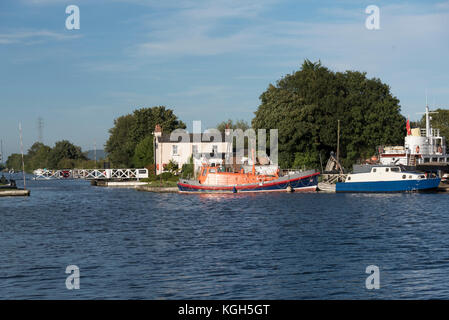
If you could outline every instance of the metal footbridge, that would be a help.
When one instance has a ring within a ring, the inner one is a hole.
[[[104,180],[108,179],[115,180],[137,180],[145,178],[148,178],[148,169],[144,168],[140,168],[136,169],[76,169],[58,170],[38,169],[33,172],[34,176],[34,180],[66,179],[74,179],[97,180]]]

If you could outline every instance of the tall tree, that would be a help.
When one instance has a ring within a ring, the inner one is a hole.
[[[152,136],[148,136],[145,138],[140,142],[136,146],[133,158],[133,162],[136,167],[141,168],[148,166],[149,164],[153,164],[153,138]]]
[[[180,128],[185,129],[186,125],[178,119],[171,109],[167,109],[164,105],[150,108],[141,108],[134,111],[132,115],[123,116],[115,120],[113,128],[109,130],[110,136],[106,144],[106,150],[113,165],[119,165],[129,167],[134,167],[138,164],[133,162],[140,157],[134,157],[134,155],[138,144],[147,137],[153,138],[153,133],[156,123],[160,125],[165,133],[169,133],[174,130]],[[152,154],[152,147],[147,144],[151,149],[145,151]],[[151,164],[154,159],[151,156]]]
[[[447,109],[441,109],[439,108],[435,110],[432,110],[437,112],[439,113],[431,114],[431,124],[432,128],[439,129],[440,129],[440,135],[446,138],[446,140],[449,139],[449,110]],[[426,123],[425,122],[425,115],[423,115],[421,119],[417,124],[419,126],[423,128],[425,128]]]
[[[367,79],[365,73],[355,71],[333,72],[323,66],[319,62],[313,63],[309,60],[305,60],[300,70],[281,79],[274,85],[270,84],[267,90],[260,96],[261,101],[252,123],[253,129],[279,129],[279,162],[282,167],[303,166],[319,167],[319,155],[328,156],[331,151],[335,151],[337,146],[337,122],[341,121],[340,155],[343,163],[346,167],[350,167],[357,159],[373,154],[377,146],[383,144],[402,144],[405,133],[405,119],[400,113],[399,100],[391,95],[389,87],[378,79]]]
[[[122,116],[114,120],[114,127],[109,130],[110,135],[108,140],[105,146],[105,150],[108,154],[109,159],[115,167],[130,167],[132,162],[132,158],[134,153],[135,145],[131,136],[131,127],[134,125],[135,119],[133,115],[127,114],[129,115]]]
[[[6,162],[6,167],[9,169],[13,169],[16,171],[21,171],[22,169],[22,158],[21,154],[14,153],[10,155],[9,156]]]
[[[26,171],[31,171],[37,168],[47,168],[49,165],[49,160],[51,153],[52,149],[48,146],[47,146],[40,142],[35,142],[30,148],[25,158],[25,165]]]
[[[49,155],[49,167],[53,169],[71,168],[71,166],[68,166],[68,160],[87,160],[86,156],[83,153],[80,147],[76,146],[67,140],[63,140],[55,143],[55,145],[52,149]],[[73,161],[69,163],[74,163]]]

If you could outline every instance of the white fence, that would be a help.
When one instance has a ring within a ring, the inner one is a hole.
[[[33,172],[35,181],[36,180],[63,179],[84,179],[88,180],[101,179],[128,180],[128,179],[137,180],[145,178],[148,178],[148,169],[144,168],[139,168],[137,169],[83,169],[61,170],[56,170],[38,169]]]

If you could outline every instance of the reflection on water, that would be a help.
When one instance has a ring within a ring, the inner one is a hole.
[[[449,194],[320,194],[312,193],[202,194],[154,194],[125,189],[93,187],[86,181],[26,181],[32,193],[30,198],[0,198],[0,298],[45,298],[68,299],[81,298],[194,299],[284,299],[449,298],[447,285],[449,270],[449,216],[446,212]],[[372,264],[379,266],[381,274],[380,290],[365,290],[365,267]],[[65,289],[65,267],[72,264],[79,266],[81,275],[80,290]]]

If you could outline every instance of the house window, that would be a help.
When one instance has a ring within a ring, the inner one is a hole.
[[[213,145],[212,148],[212,155],[215,156],[218,152],[218,146],[217,145]]]
[[[198,154],[198,146],[197,145],[193,145],[192,148],[192,153],[193,155]]]
[[[172,150],[173,154],[172,152],[173,155],[178,155],[178,146],[176,145],[172,145]]]

